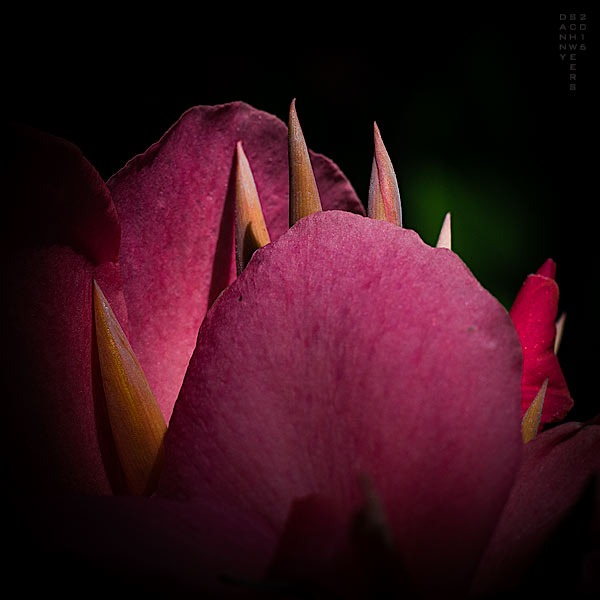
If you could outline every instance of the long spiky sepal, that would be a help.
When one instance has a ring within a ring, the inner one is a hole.
[[[288,144],[289,170],[289,195],[290,203],[289,210],[289,219],[290,227],[303,217],[322,210],[320,198],[308,150],[296,112],[294,99],[291,104],[289,115]]]
[[[238,275],[242,272],[256,250],[270,243],[270,237],[267,230],[254,178],[247,158],[243,149],[242,142],[238,141],[236,149],[237,156],[236,175],[236,261]]]
[[[97,342],[99,358],[108,414],[115,444],[129,491],[132,495],[149,495],[155,490],[162,467],[164,451],[163,441],[167,428],[164,418],[137,359],[116,317],[98,284],[93,281],[93,299]]]
[[[368,201],[368,214],[370,218],[389,221],[402,228],[402,213],[399,189],[392,163],[381,137],[378,126],[374,122],[374,141],[375,149],[372,167]]]

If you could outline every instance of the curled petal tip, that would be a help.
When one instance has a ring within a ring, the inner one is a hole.
[[[537,274],[547,277],[551,279],[556,279],[556,264],[552,258],[548,258],[538,270]]]
[[[538,431],[543,408],[544,401],[549,380],[547,377],[542,386],[529,407],[522,420],[522,437],[524,444],[530,441],[536,436]]]
[[[259,248],[271,242],[266,226],[254,178],[247,158],[243,149],[242,143],[238,140],[236,148],[237,152],[236,171],[236,259],[238,275],[244,269],[254,252]]]
[[[554,353],[557,354],[561,343],[564,330],[565,323],[566,317],[566,313],[562,313],[560,317],[556,323],[556,330],[554,346]]]
[[[445,216],[440,232],[436,245],[437,248],[446,248],[451,250],[451,215],[449,211]]]
[[[93,299],[98,353],[108,414],[117,451],[130,493],[134,495],[148,495],[154,492],[162,466],[164,450],[163,441],[167,427],[159,407],[138,361],[120,325],[100,287],[94,279],[93,284]]]
[[[322,210],[320,198],[308,150],[296,112],[294,99],[290,105],[288,139],[289,172],[290,182],[289,188],[290,198],[290,227],[300,219],[308,215]]]
[[[374,126],[374,139],[375,149],[370,182],[368,204],[368,214],[370,218],[388,221],[402,227],[402,214],[399,188],[391,160],[383,143],[378,126],[375,121]]]

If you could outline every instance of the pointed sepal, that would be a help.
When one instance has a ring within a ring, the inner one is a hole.
[[[368,216],[372,219],[385,221],[387,220],[382,196],[376,159],[374,155],[372,163],[371,175],[369,187],[368,204]]]
[[[400,195],[396,175],[390,158],[381,137],[378,126],[374,122],[374,139],[375,149],[370,182],[368,204],[368,214],[370,218],[388,221],[402,227],[402,215]]]
[[[531,441],[537,434],[539,428],[543,407],[545,397],[548,385],[549,379],[547,378],[523,417],[522,422],[522,438],[524,443]]]
[[[242,142],[238,141],[236,149],[237,156],[236,175],[236,255],[237,273],[241,273],[249,261],[252,255],[257,249],[270,243],[270,237],[267,230],[255,182],[250,165],[242,146]]]
[[[97,345],[108,414],[115,444],[129,491],[132,495],[150,495],[155,489],[162,466],[164,452],[163,441],[167,427],[159,407],[138,361],[116,317],[98,284],[94,280],[93,287],[93,297]]]
[[[560,317],[556,322],[555,327],[556,325],[556,332],[554,346],[554,353],[557,354],[562,340],[564,329],[566,317],[566,313],[562,313]]]
[[[440,232],[436,245],[437,248],[446,248],[451,250],[451,215],[449,211],[445,216]]]
[[[322,210],[320,198],[308,150],[296,112],[294,99],[291,104],[289,115],[288,143],[289,173],[290,180],[289,185],[290,204],[289,211],[290,226],[294,225],[300,219],[308,215]]]

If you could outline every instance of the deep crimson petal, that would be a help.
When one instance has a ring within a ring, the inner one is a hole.
[[[107,470],[114,477],[117,471],[93,341],[92,314],[92,278],[98,280],[126,329],[127,323],[117,258],[120,232],[116,211],[106,187],[98,174],[73,145],[50,135],[20,126],[8,126],[3,139],[11,151],[3,176],[3,188],[11,215],[6,219],[5,238],[10,242],[4,253],[2,308],[5,331],[2,347],[4,405],[8,408],[7,433],[9,440],[8,473],[16,489],[23,487],[39,490],[65,490],[107,494],[111,490]]]
[[[241,140],[254,174],[271,240],[276,240],[288,227],[288,205],[287,127],[278,118],[239,102],[214,107],[200,106],[188,110],[159,142],[131,161],[108,181],[123,225],[121,260],[125,296],[129,310],[131,341],[166,419],[170,416],[195,344],[199,326],[215,296],[235,278],[235,262],[233,254],[233,208],[231,172],[237,142]],[[327,158],[313,153],[312,157],[324,209],[334,208],[362,212],[362,206],[351,186],[337,167]]]
[[[540,269],[538,273],[528,276],[517,296],[511,309],[510,314],[518,333],[523,349],[522,416],[526,412],[542,385],[545,379],[549,377],[549,381],[540,422],[540,427],[547,423],[562,420],[574,404],[554,350],[559,291],[555,280],[551,277],[555,273],[553,261],[549,260]]]
[[[317,495],[295,500],[292,504],[268,571],[266,581],[275,581],[291,591],[311,591],[317,596],[347,598],[364,598],[385,597],[416,598],[403,569],[403,563],[391,538],[385,518],[378,503],[374,506],[367,499],[361,508],[347,521],[342,521],[339,513],[327,498]]]
[[[570,597],[575,597],[577,581],[573,576],[583,576],[580,563],[574,573],[567,567],[574,560],[585,562],[586,558],[576,556],[590,543],[589,535],[595,535],[596,553],[600,544],[600,424],[567,423],[544,432],[525,445],[524,460],[506,506],[490,544],[484,556],[472,589],[476,596],[512,591],[526,587],[539,591],[549,586],[556,591],[563,585],[569,587]],[[590,498],[593,506],[585,506]],[[570,537],[579,538],[575,544]],[[574,524],[574,515],[580,521]],[[595,531],[591,526],[595,518]],[[596,584],[600,583],[596,572]],[[590,495],[589,499],[581,496]]]
[[[483,289],[454,252],[429,247],[413,232],[342,211],[316,213],[300,221],[280,240],[257,251],[244,273],[223,293],[206,317],[167,435],[165,472],[158,493],[168,496],[222,499],[238,506],[280,533],[292,500],[314,494],[324,495],[346,522],[360,498],[356,477],[366,474],[381,497],[410,574],[422,590],[449,590],[464,584],[489,536],[510,488],[522,451],[519,427],[521,349],[508,313]]]
[[[352,559],[350,541],[350,524],[342,521],[336,509],[326,498],[316,495],[295,500],[292,504],[268,570],[266,580],[278,581],[292,590],[310,589],[314,591],[335,589],[339,593],[338,588],[342,585],[346,593],[350,587],[350,581],[356,587],[356,580],[350,568],[345,564]],[[347,593],[340,596],[347,597]]]

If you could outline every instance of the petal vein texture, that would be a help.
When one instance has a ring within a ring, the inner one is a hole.
[[[130,317],[130,341],[165,417],[168,422],[190,358],[195,346],[199,327],[209,307],[218,295],[235,277],[234,223],[235,185],[234,159],[237,142],[241,141],[252,168],[271,240],[277,239],[288,227],[288,195],[287,126],[277,118],[240,102],[216,106],[201,106],[190,109],[157,143],[131,161],[107,182],[122,222],[121,262],[124,292]],[[332,161],[320,155],[311,154],[324,209],[341,209],[362,213],[363,209],[351,185]]]
[[[275,242],[258,250],[242,275],[217,300],[207,316],[165,440],[165,470],[157,494],[180,498],[220,499],[239,507],[279,535],[293,499],[321,493],[346,522],[361,500],[358,479],[364,474],[373,483],[410,573],[422,590],[441,585],[447,590],[465,585],[493,528],[508,493],[521,456],[520,413],[521,349],[508,312],[479,284],[456,254],[426,246],[415,233],[384,222],[338,211],[309,214]],[[433,582],[430,571],[441,575]]]

